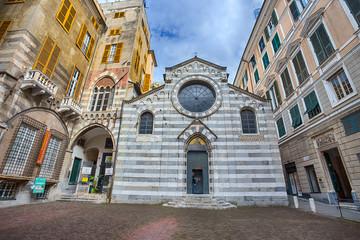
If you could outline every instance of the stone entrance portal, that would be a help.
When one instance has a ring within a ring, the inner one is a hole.
[[[208,156],[207,152],[203,151],[189,151],[187,157],[187,193],[190,194],[208,194],[209,192],[209,184],[208,161]],[[196,186],[194,186],[194,193],[192,193],[192,173],[194,173],[194,176],[196,180]]]

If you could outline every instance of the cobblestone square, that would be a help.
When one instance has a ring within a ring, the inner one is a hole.
[[[71,203],[55,202],[42,204],[11,207],[0,209],[0,239],[32,239],[143,239],[272,239],[359,239],[360,233],[360,224],[358,223],[320,216],[285,207],[270,207],[266,208],[256,207],[242,207],[237,209],[221,211],[215,210],[185,209],[166,208],[158,205],[135,205]]]

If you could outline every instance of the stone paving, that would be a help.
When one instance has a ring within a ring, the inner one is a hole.
[[[145,240],[152,239],[266,239],[359,239],[360,233],[360,224],[328,217],[324,217],[286,207],[270,207],[266,208],[256,207],[245,207],[228,210],[212,210],[167,208],[157,205],[132,205],[73,203],[54,202],[50,203],[12,207],[0,209],[0,239],[19,239],[23,240],[48,239],[137,239]]]

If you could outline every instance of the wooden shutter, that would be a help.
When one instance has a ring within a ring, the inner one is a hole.
[[[70,85],[72,81],[72,78],[74,74],[76,68],[76,64],[75,64],[71,75],[70,78],[70,80],[67,86],[66,93],[67,95],[68,93],[68,92]]]
[[[110,34],[108,35],[115,35],[114,32],[115,34],[115,29],[111,30],[110,29]]]
[[[0,21],[0,42],[4,37],[12,22],[11,20],[6,20],[4,21]]]
[[[65,22],[66,16],[69,9],[71,5],[70,1],[68,0],[64,0],[62,3],[57,15],[57,18],[59,22],[63,25]]]
[[[279,105],[283,104],[282,103],[282,101],[279,89],[277,82],[276,80],[274,83],[274,86],[276,97],[278,104]]]
[[[94,46],[95,41],[93,37],[91,36],[88,49],[86,53],[86,58],[89,60],[91,56]]]
[[[151,81],[150,76],[150,74],[145,74],[143,88],[144,91],[149,91],[150,89],[150,79]]]
[[[74,7],[71,5],[69,13],[67,17],[67,19],[64,25],[65,30],[68,32],[70,31],[72,25],[76,15],[76,11]]]
[[[120,59],[123,46],[123,43],[117,43],[116,48],[115,54],[113,62],[120,62]]]
[[[120,14],[120,12],[117,12],[114,14],[114,18],[119,18]]]
[[[87,30],[87,28],[85,24],[83,24],[79,35],[77,40],[76,45],[81,49],[83,43]]]
[[[80,92],[82,85],[83,79],[83,75],[80,71],[79,76],[79,77],[76,88],[75,89],[74,95],[73,96],[73,100],[74,98],[77,102],[80,94]]]
[[[61,51],[61,50],[52,39],[48,36],[47,37],[44,43],[36,61],[34,65],[34,69],[38,69],[41,71],[50,78],[51,78],[52,74],[54,70]]]
[[[106,44],[103,55],[101,62],[101,64],[106,63],[107,63],[107,60],[110,52],[111,46],[111,44],[108,44],[107,46]]]
[[[115,35],[121,34],[120,33],[121,29],[115,29]]]

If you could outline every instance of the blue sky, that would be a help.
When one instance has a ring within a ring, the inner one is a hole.
[[[155,70],[154,77],[154,82],[163,82],[162,76],[165,72],[165,67],[170,67],[193,57],[197,51],[197,56],[214,63],[228,68],[229,78],[229,83],[233,82],[239,62],[255,22],[253,11],[257,8],[261,7],[263,0],[147,0],[147,14],[152,37],[151,42],[151,49],[155,51],[158,66]]]

